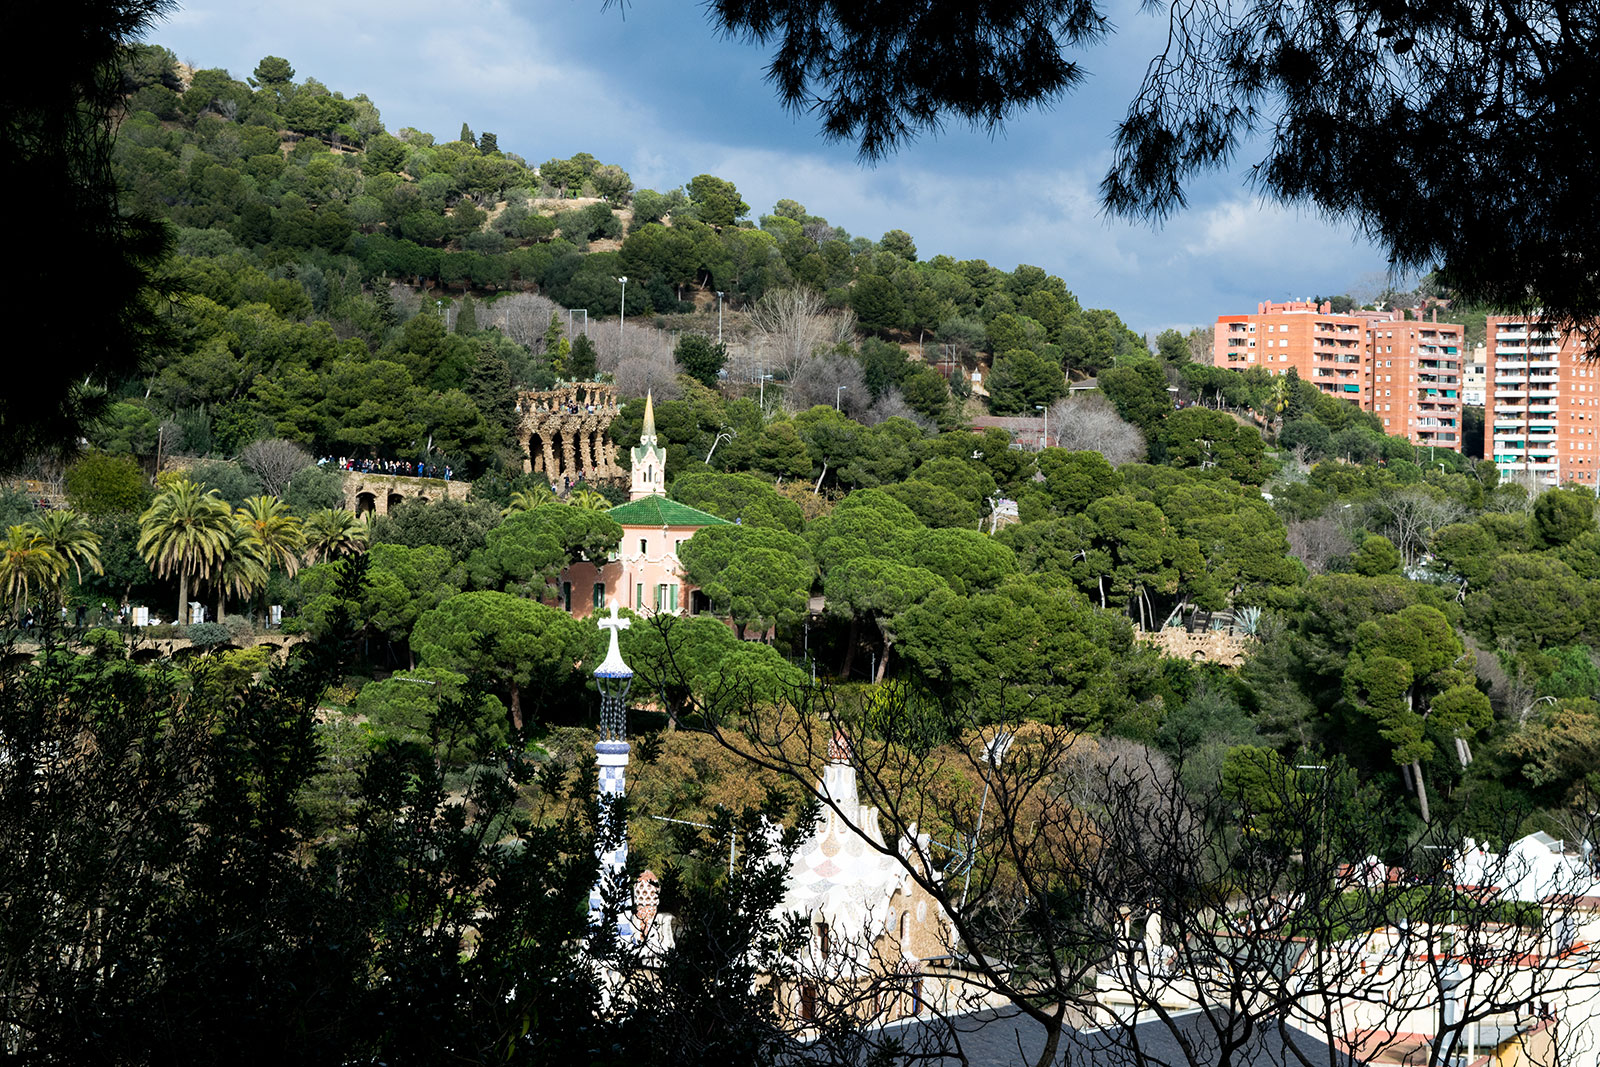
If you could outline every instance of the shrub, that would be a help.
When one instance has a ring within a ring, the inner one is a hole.
[[[228,627],[218,623],[199,623],[190,625],[185,634],[195,647],[205,647],[227,643],[231,637]]]

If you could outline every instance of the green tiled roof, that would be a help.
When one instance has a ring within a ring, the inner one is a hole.
[[[620,525],[642,527],[683,526],[701,527],[722,524],[726,524],[726,520],[665,497],[652,495],[610,509],[606,514]]]

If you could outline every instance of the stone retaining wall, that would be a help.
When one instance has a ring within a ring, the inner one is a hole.
[[[369,512],[386,516],[392,507],[405,500],[437,501],[446,499],[465,501],[473,484],[469,481],[435,479],[355,471],[341,471],[344,481],[345,506],[359,516]]]
[[[1156,646],[1164,655],[1196,662],[1211,662],[1233,667],[1242,665],[1254,641],[1250,636],[1224,631],[1206,631],[1191,633],[1181,627],[1170,627],[1159,631],[1137,633],[1139,641]]]

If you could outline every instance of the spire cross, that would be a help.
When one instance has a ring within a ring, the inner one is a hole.
[[[617,648],[618,635],[621,630],[630,628],[631,620],[620,617],[618,603],[614,597],[609,604],[610,616],[603,616],[597,626],[610,631],[611,648]]]
[[[626,732],[625,703],[633,672],[621,656],[618,639],[620,631],[630,627],[630,620],[619,616],[617,599],[613,598],[610,604],[610,615],[601,618],[597,626],[610,632],[608,654],[593,672],[601,695],[601,735],[603,741],[624,742]]]

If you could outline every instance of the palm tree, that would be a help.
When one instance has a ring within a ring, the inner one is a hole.
[[[569,505],[584,510],[602,511],[609,510],[612,506],[611,502],[602,494],[597,491],[586,489],[581,489],[572,493],[568,499]]]
[[[249,533],[267,567],[280,566],[290,578],[296,573],[306,541],[305,532],[299,519],[294,516],[280,499],[274,496],[261,495],[247,498],[235,513],[235,518]]]
[[[502,509],[501,516],[508,516],[517,512],[531,511],[547,504],[555,503],[557,499],[555,494],[549,486],[539,486],[527,491],[516,491],[512,493],[507,507]]]
[[[168,485],[140,518],[141,533],[136,546],[145,560],[161,578],[176,572],[179,580],[177,620],[182,621],[188,597],[190,577],[207,578],[228,547],[233,521],[228,505],[215,490],[208,490],[186,478],[179,478]]]
[[[221,622],[225,613],[225,598],[230,593],[245,600],[266,585],[270,563],[249,526],[233,517],[230,522],[226,545],[214,569],[213,578],[217,595],[217,621]]]
[[[1279,376],[1273,379],[1268,395],[1268,406],[1272,414],[1272,424],[1275,428],[1274,432],[1281,432],[1285,414],[1294,400],[1293,382],[1286,376]]]
[[[309,516],[305,523],[305,547],[309,559],[316,561],[325,561],[359,553],[366,547],[370,531],[369,526],[347,509],[322,509]]]
[[[64,564],[71,567],[81,584],[83,571],[86,566],[94,574],[104,573],[100,558],[100,537],[81,514],[70,510],[52,510],[44,513],[34,522],[29,524],[37,533],[42,543],[54,550],[62,559]]]
[[[27,523],[8,527],[6,539],[0,543],[0,589],[21,611],[27,608],[29,594],[34,588],[51,586],[63,577],[67,569],[66,560],[41,537],[38,530]]]

